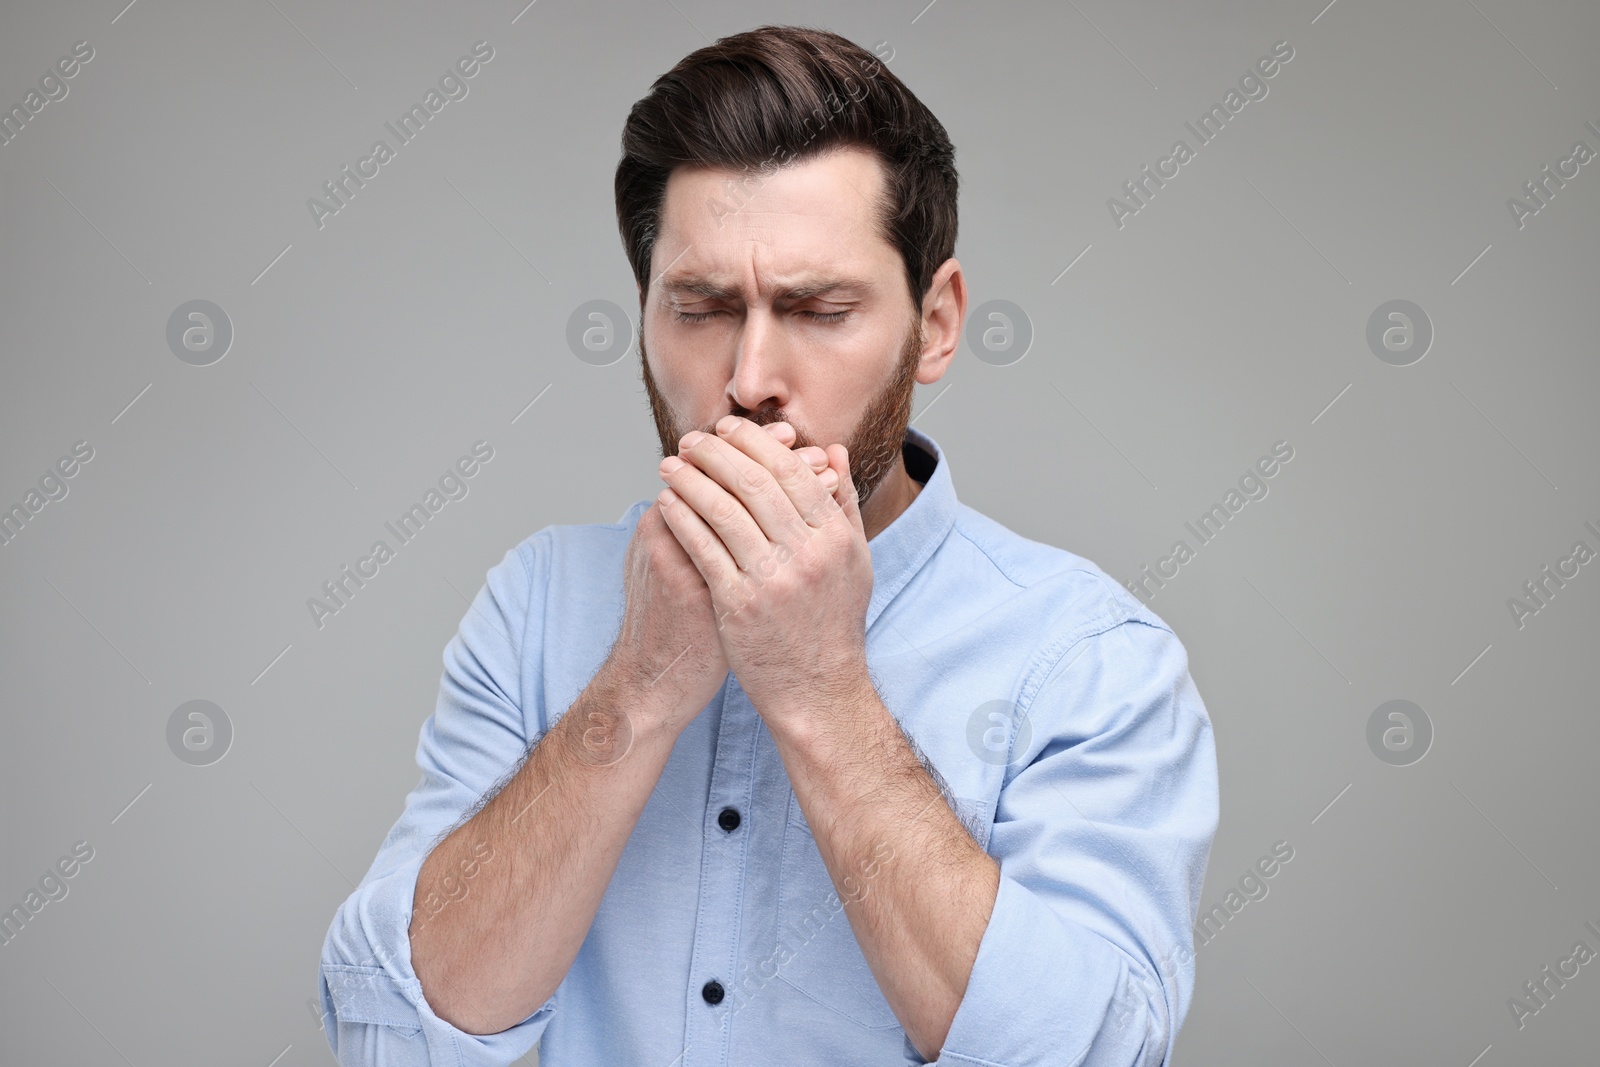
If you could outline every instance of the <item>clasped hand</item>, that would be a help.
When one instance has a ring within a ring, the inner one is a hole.
[[[702,576],[711,596],[724,657],[756,709],[775,727],[775,717],[791,716],[827,695],[848,693],[866,680],[865,617],[872,589],[871,556],[844,445],[792,451],[793,429],[785,423],[765,428],[731,414],[718,422],[714,436],[695,431],[682,438],[679,454],[663,460],[658,471],[669,486],[658,497],[666,523]]]

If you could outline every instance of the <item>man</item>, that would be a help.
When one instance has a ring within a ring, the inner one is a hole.
[[[333,917],[321,961],[326,1036],[342,1063],[511,1064],[539,1042],[543,1067],[938,1063],[1102,1067],[1165,1064],[1192,994],[1192,924],[1219,808],[1210,724],[1173,631],[1087,559],[1020,537],[957,501],[948,459],[929,435],[908,427],[913,385],[939,381],[959,345],[968,292],[957,260],[954,155],[942,125],[873,55],[829,32],[765,26],[690,54],[630,112],[616,182],[619,227],[640,288],[642,372],[661,441],[663,490],[610,525],[546,526],[494,566],[447,651],[438,708],[422,727],[417,759],[424,774],[362,883]]]

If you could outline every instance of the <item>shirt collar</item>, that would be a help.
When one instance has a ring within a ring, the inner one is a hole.
[[[928,561],[954,525],[958,503],[947,458],[932,437],[908,425],[902,450],[908,472],[914,478],[926,478],[924,487],[907,508],[868,542],[872,557],[874,577],[873,592],[865,622],[869,629],[882,611]]]

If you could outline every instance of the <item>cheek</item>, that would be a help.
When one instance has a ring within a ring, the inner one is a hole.
[[[815,365],[825,369],[814,372],[803,370],[790,378],[791,400],[787,410],[798,428],[805,428],[809,439],[800,443],[823,445],[832,442],[844,442],[885,380],[876,360],[858,352],[842,353],[834,351],[825,362],[820,361]]]
[[[728,413],[729,402],[726,395],[727,377],[719,372],[700,367],[689,373],[674,377],[670,385],[665,386],[666,395],[680,418],[685,422],[684,433],[693,428],[709,432],[715,421]]]
[[[705,357],[680,342],[676,344],[657,344],[643,349],[646,354],[651,378],[656,388],[674,405],[687,411],[706,402],[707,398],[718,394],[725,383],[723,360]],[[660,336],[659,332],[653,331],[651,336]]]
[[[786,414],[797,430],[796,447],[816,446],[823,447],[829,443],[845,441],[869,396],[869,383],[852,376],[847,377],[836,374],[803,374],[790,379],[790,401],[785,407]]]

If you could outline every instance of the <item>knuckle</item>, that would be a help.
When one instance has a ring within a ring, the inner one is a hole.
[[[808,580],[813,580],[821,576],[828,568],[827,561],[831,554],[819,549],[813,541],[806,544],[796,556],[795,563],[797,572]]]
[[[789,495],[781,485],[769,481],[766,489],[761,493],[761,501],[771,515],[785,515],[785,507],[791,507]]]
[[[779,462],[775,472],[778,483],[786,489],[793,489],[802,483],[805,476],[810,473],[809,467],[792,452]]]
[[[704,533],[698,533],[693,538],[693,546],[695,553],[701,555],[706,554],[712,549],[714,539],[711,535]]]
[[[769,479],[767,471],[758,465],[753,465],[744,470],[739,477],[740,486],[751,493],[762,492]]]

